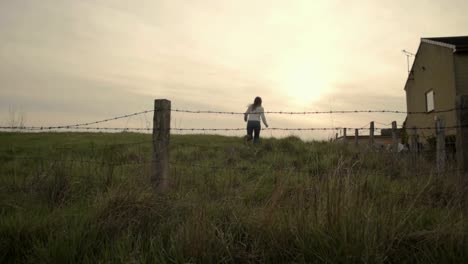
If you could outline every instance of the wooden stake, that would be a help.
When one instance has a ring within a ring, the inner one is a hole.
[[[359,143],[359,129],[355,129],[355,146],[358,147]]]
[[[446,155],[445,142],[445,135],[444,124],[443,120],[439,119],[437,119],[436,124],[437,145],[437,158],[436,156],[437,164],[437,169],[439,174],[444,172],[445,168]]]
[[[392,123],[392,148],[393,152],[397,153],[398,151],[398,142],[397,127],[397,123],[398,122],[394,121]]]
[[[167,186],[169,174],[169,151],[170,131],[171,109],[171,101],[164,99],[155,100],[154,110],[153,129],[153,167],[151,179],[153,186],[165,189]]]
[[[418,137],[417,130],[414,126],[411,130],[412,132],[411,138],[411,142],[410,151],[414,153],[418,153],[419,152],[419,148]]]
[[[374,145],[374,122],[373,120],[370,124],[370,129],[369,144],[372,149]]]
[[[457,161],[458,167],[464,179],[468,173],[468,96],[458,96],[457,99],[457,127],[456,147]]]
[[[346,144],[347,144],[347,128],[343,128],[343,143]]]
[[[464,190],[463,204],[464,210],[464,214],[468,214],[468,193],[466,190],[468,187],[468,96],[457,96],[457,127],[456,146],[457,164],[459,171],[459,179],[461,190]]]

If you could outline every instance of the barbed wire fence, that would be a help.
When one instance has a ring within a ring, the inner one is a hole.
[[[89,164],[97,164],[109,166],[142,165],[152,165],[153,175],[154,180],[158,182],[167,180],[170,165],[181,165],[169,160],[169,136],[171,132],[183,131],[194,132],[212,132],[245,131],[245,128],[192,128],[170,127],[170,113],[203,114],[228,115],[244,115],[244,112],[238,112],[203,110],[171,109],[169,100],[156,100],[154,109],[137,112],[96,121],[54,126],[0,126],[0,131],[30,132],[91,131],[106,131],[152,133],[153,139],[144,141],[114,144],[100,147],[102,151],[123,147],[130,147],[140,145],[150,145],[153,149],[153,154],[151,160],[145,159],[134,161],[123,161],[91,159],[61,158],[21,155],[17,155],[18,151],[24,151],[24,149],[13,147],[0,149],[0,157],[7,159],[30,160],[47,160],[53,162],[73,162]],[[376,142],[375,131],[389,130],[391,132],[390,153],[400,152],[401,134],[406,128],[402,126],[397,127],[395,122],[389,123],[375,122],[383,127],[374,127],[373,121],[366,125],[355,127],[300,127],[296,128],[286,127],[277,127],[267,128],[271,131],[297,131],[301,132],[314,131],[343,131],[343,136],[339,139],[337,135],[334,141],[350,145],[350,141],[354,138],[354,143],[356,147],[363,144],[359,136],[360,131],[370,131],[365,145],[374,151],[374,146]],[[446,165],[446,132],[455,133],[468,130],[468,123],[460,122],[456,125],[446,126],[439,120],[432,126],[412,127],[410,131],[418,131],[427,130],[433,132],[436,143],[437,173],[447,172]],[[333,114],[353,114],[372,113],[418,115],[427,115],[427,112],[414,112],[394,110],[336,110],[332,111],[305,111],[301,112],[283,111],[266,111],[265,114],[286,115],[310,115]],[[128,127],[128,120],[136,116],[145,117],[146,127]],[[115,127],[95,126],[120,119],[127,119],[127,125],[123,127]],[[468,107],[460,107],[430,112],[436,114],[456,112],[466,112]],[[146,116],[149,112],[154,114],[153,128],[148,127],[148,122]],[[227,168],[224,166],[207,166],[212,169]],[[55,149],[72,149],[72,146],[62,146]],[[347,131],[355,131],[355,136],[347,136]],[[456,155],[459,161],[465,159],[465,155]],[[190,167],[199,167],[204,165],[190,163]],[[246,170],[251,169],[242,165],[238,170]],[[410,149],[420,152],[419,145]],[[467,151],[463,146],[456,151]],[[418,141],[415,135],[410,135],[415,137],[414,143]],[[294,168],[285,168],[295,172]],[[392,128],[387,127],[392,124]]]
[[[0,126],[1,130],[15,129],[18,130],[67,130],[80,128],[89,130],[100,129],[108,129],[105,127],[88,127],[90,126],[105,123],[122,119],[126,119],[150,113],[156,114],[154,113],[165,111],[163,110],[156,109],[152,110],[147,110],[110,118],[96,121],[56,126]],[[333,114],[349,114],[372,113],[395,114],[418,115],[427,115],[428,112],[415,111],[411,112],[395,110],[335,110],[333,111],[306,111],[302,112],[284,111],[275,111],[255,112],[258,114],[266,113],[264,114],[291,115],[310,115]],[[245,112],[216,111],[208,110],[197,110],[175,109],[169,109],[170,112],[180,113],[199,114],[235,115],[244,115]],[[436,114],[453,112],[459,110],[465,110],[468,108],[453,108],[444,110],[429,112],[432,114]],[[313,129],[320,130],[338,130],[343,128],[339,127],[335,128],[310,128],[312,131]],[[151,128],[146,127],[144,128],[131,128],[137,131],[152,130]],[[433,127],[424,127],[422,128],[415,128],[418,129],[433,129]],[[192,130],[192,128],[182,129],[184,128],[178,128],[178,130]],[[109,128],[111,130],[126,129],[124,128]],[[392,123],[388,124],[376,122],[378,124],[386,126]],[[193,128],[200,130],[200,129],[213,130],[209,128]],[[364,129],[367,124],[357,129]],[[223,130],[227,131],[232,128],[224,128]],[[288,130],[295,130],[295,128],[291,128]]]

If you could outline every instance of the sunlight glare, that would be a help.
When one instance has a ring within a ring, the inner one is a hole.
[[[305,107],[316,101],[320,100],[321,96],[325,93],[329,85],[328,82],[327,74],[315,65],[309,64],[307,65],[302,65],[299,67],[291,67],[289,72],[284,76],[283,85],[284,90],[289,98],[292,100],[294,105],[298,107]]]

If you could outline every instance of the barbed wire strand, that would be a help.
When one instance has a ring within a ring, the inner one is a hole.
[[[122,119],[131,117],[148,113],[153,112],[155,111],[153,110],[144,110],[146,111],[142,111],[124,115],[106,119],[90,122],[80,123],[69,125],[56,126],[55,128],[75,127],[86,126],[98,124],[112,121]]]
[[[331,110],[329,111],[305,111],[301,112],[289,111],[273,111],[255,112],[255,114],[272,114],[295,115],[306,115],[329,114],[347,114],[370,113],[378,113],[409,114],[429,114],[424,111],[413,111],[387,110]],[[94,125],[104,123],[121,119],[128,118],[149,113],[163,111],[168,111],[164,109],[152,109],[128,114],[105,119],[96,121],[79,123],[66,125],[54,126],[46,126],[49,130],[52,129],[73,128]],[[237,115],[244,115],[245,112],[222,111],[206,110],[199,110],[177,109],[170,109],[171,112],[185,113],[196,114],[214,114]],[[450,109],[434,111],[429,113],[432,114],[445,113],[460,110],[468,109],[468,108],[450,108]]]
[[[296,115],[303,115],[326,114],[346,114],[369,113],[382,113],[405,114],[432,114],[452,112],[452,111],[468,109],[468,108],[451,108],[449,109],[433,111],[429,113],[425,111],[411,111],[389,110],[340,110],[318,111],[275,111],[253,112],[256,114],[273,114]],[[175,109],[171,109],[172,112],[176,112],[196,114],[215,114],[238,115],[244,115],[246,112],[225,111],[203,110],[197,110]]]
[[[85,130],[87,131],[92,130],[101,131],[99,130],[108,131],[156,131],[152,128],[135,128],[113,127],[44,127],[32,126],[28,127],[24,126],[0,126],[0,130],[34,131],[67,130],[74,130],[79,131]],[[369,128],[360,127],[362,128],[345,127],[332,127],[290,128],[273,127],[271,128],[265,128],[262,130],[283,131],[336,131],[345,129],[350,130],[372,130]],[[167,130],[174,131],[245,131],[247,128],[170,128]],[[411,130],[431,130],[435,129],[435,126],[430,126],[426,127],[417,127],[405,128]],[[468,126],[448,126],[443,129],[448,129],[467,128]],[[378,130],[389,129],[384,127],[375,127],[374,130]],[[396,129],[402,129],[401,127]]]

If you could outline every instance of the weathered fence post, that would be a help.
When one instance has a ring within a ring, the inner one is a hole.
[[[343,128],[343,142],[346,146],[347,142],[347,128]]]
[[[457,127],[456,146],[457,164],[459,171],[459,177],[460,185],[464,194],[463,197],[464,213],[468,213],[468,191],[466,191],[468,184],[468,96],[457,96]]]
[[[171,101],[164,99],[156,99],[154,106],[153,131],[153,158],[152,162],[153,166],[151,180],[154,186],[161,188],[167,187],[169,172],[169,149],[170,131],[171,109]]]
[[[392,148],[393,152],[397,153],[398,151],[398,142],[397,127],[397,123],[398,122],[394,121],[392,123]]]
[[[445,142],[445,138],[444,121],[439,118],[436,121],[436,129],[437,143],[436,148],[437,152],[436,156],[437,164],[437,169],[439,174],[444,172],[445,168],[446,155]]]
[[[419,151],[419,147],[418,136],[416,127],[414,127],[410,130],[412,131],[411,138],[411,142],[410,151],[414,153],[420,152]]]
[[[370,147],[373,148],[374,144],[374,121],[370,122],[370,128],[369,143]]]
[[[457,128],[456,147],[457,161],[458,169],[460,170],[462,179],[465,181],[467,180],[468,168],[468,96],[457,96]]]
[[[355,129],[355,146],[358,147],[359,145],[359,129]]]

